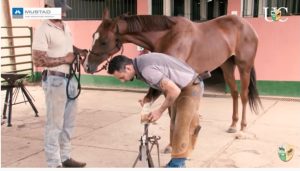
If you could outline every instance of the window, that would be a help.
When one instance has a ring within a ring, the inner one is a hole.
[[[152,2],[152,15],[161,15],[165,14],[163,12],[163,0],[152,0],[151,4]]]
[[[184,0],[173,0],[171,4],[172,8],[171,6],[172,11],[171,9],[171,15],[174,16],[184,16],[185,12],[184,7]]]
[[[200,20],[200,0],[192,0],[191,7],[191,20],[195,21],[196,20]]]
[[[113,19],[115,17],[126,13],[131,15],[135,15],[137,12],[137,0],[69,0],[68,3],[72,8],[72,10],[68,11],[66,19],[69,20],[101,20],[103,11],[106,7],[110,10],[110,15]]]
[[[227,0],[191,0],[191,20],[196,21],[202,21],[213,19],[220,16],[225,15],[227,12]]]
[[[290,2],[289,0],[288,7],[292,12],[292,14],[296,15],[300,15],[300,0],[291,0]]]
[[[222,15],[226,15],[227,11],[227,6],[228,0],[149,0],[151,1],[151,5],[152,15],[157,15],[178,16],[183,16],[194,21],[204,21],[212,19],[218,17]]]
[[[281,11],[281,15],[300,15],[300,0],[244,0],[243,3],[243,16],[256,17],[265,15],[264,13],[265,8],[267,8],[267,15],[270,16],[272,8],[274,7],[278,8],[282,7],[286,7],[288,8],[288,12],[287,12],[284,10]]]

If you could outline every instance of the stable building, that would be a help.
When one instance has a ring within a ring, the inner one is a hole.
[[[300,43],[300,0],[194,0],[103,0],[99,1],[73,0],[68,0],[68,4],[74,9],[68,12],[66,20],[73,33],[74,45],[81,48],[90,49],[92,42],[92,36],[101,22],[102,12],[105,7],[109,8],[111,17],[115,17],[123,14],[132,15],[154,15],[183,16],[195,22],[204,22],[218,17],[224,15],[237,15],[242,17],[248,21],[255,29],[259,37],[259,43],[255,61],[255,65],[257,80],[257,85],[260,95],[267,95],[300,97],[300,53],[299,49]],[[16,7],[27,8],[38,8],[44,6],[44,0],[29,0],[23,1],[7,0],[1,2],[1,41],[1,72],[17,71],[21,73],[28,73],[32,75],[31,79],[34,81],[39,79],[42,68],[37,68],[32,65],[31,54],[31,44],[32,36],[37,26],[40,24],[41,20],[27,20],[12,17],[12,8]],[[93,75],[85,73],[82,68],[82,84],[85,86],[118,87],[137,88],[146,87],[143,83],[136,81],[126,84],[122,84],[114,78],[107,75],[105,70]],[[207,87],[215,87],[223,92],[228,92],[227,86],[225,85],[221,70],[218,67],[212,74],[212,78],[206,81]],[[132,57],[138,56],[143,49],[133,44],[124,44],[124,55]],[[236,79],[240,77],[236,70]]]

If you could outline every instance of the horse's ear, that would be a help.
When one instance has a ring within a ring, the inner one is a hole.
[[[105,7],[103,11],[102,18],[102,20],[109,19],[110,19],[110,15],[109,11],[107,7]]]

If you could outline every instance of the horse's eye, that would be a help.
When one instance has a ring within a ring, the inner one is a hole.
[[[101,42],[101,45],[104,46],[106,45],[106,42]]]

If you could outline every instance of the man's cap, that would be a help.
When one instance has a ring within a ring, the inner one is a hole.
[[[57,8],[61,7],[63,11],[71,10],[72,8],[68,5],[67,4],[67,0],[45,0],[45,5],[47,5],[49,7],[59,7]]]

